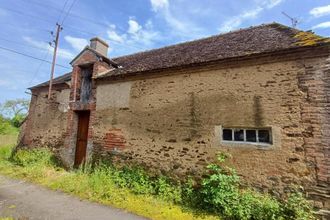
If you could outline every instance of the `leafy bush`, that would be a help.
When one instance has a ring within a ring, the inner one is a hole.
[[[171,200],[177,203],[181,202],[182,198],[181,199],[182,193],[182,187],[181,189],[180,185],[174,185],[168,178],[164,176],[161,176],[157,178],[154,184],[155,186],[155,194],[162,198],[166,200]]]
[[[117,168],[111,165],[112,166],[103,166],[103,170],[104,168],[109,174],[112,178],[113,182],[118,186],[123,188],[124,187],[129,189],[133,192],[139,194],[153,194],[154,192],[151,179],[150,178],[147,174],[146,171],[141,168],[137,167],[130,167],[126,166],[121,168]]]
[[[303,197],[302,193],[298,192],[296,192],[291,194],[286,202],[283,206],[283,211],[285,218],[286,219],[291,220],[295,219],[304,220],[311,220],[316,218],[312,215],[312,209],[310,203]]]
[[[207,171],[200,182],[190,179],[180,184],[174,182],[166,176],[151,176],[145,170],[140,167],[134,166],[117,167],[108,163],[101,163],[95,167],[90,164],[85,164],[76,172],[77,176],[84,177],[85,181],[81,182],[70,183],[71,187],[70,190],[75,190],[77,183],[81,190],[87,189],[91,191],[91,197],[98,199],[113,199],[112,195],[115,190],[119,188],[130,191],[136,194],[147,195],[152,195],[168,201],[183,205],[188,208],[219,216],[223,219],[264,220],[271,220],[275,219],[286,220],[300,219],[305,220],[313,219],[312,211],[309,203],[303,197],[301,193],[294,193],[285,201],[279,201],[267,194],[262,194],[250,189],[240,189],[239,178],[234,169],[224,166],[223,163],[228,156],[221,154],[218,158],[218,163],[214,163],[207,166]],[[50,151],[46,149],[34,149],[30,150],[21,150],[13,157],[13,161],[17,164],[24,167],[35,167],[52,166],[56,165],[54,157]]]
[[[280,219],[281,211],[281,206],[279,202],[273,198],[266,194],[261,194],[257,192],[250,190],[248,190],[241,193],[241,198],[239,199],[240,203],[238,206],[238,216],[242,219],[267,219],[271,220],[276,219]]]
[[[17,128],[16,128],[12,125],[10,120],[3,118],[0,114],[0,134],[11,134],[16,133],[18,132]]]
[[[207,165],[208,173],[202,180],[200,185],[189,182],[182,191],[185,204],[200,209],[222,216],[226,219],[252,219],[256,220],[289,219],[312,219],[311,209],[308,201],[301,196],[303,195],[290,197],[288,201],[279,201],[266,194],[261,194],[250,189],[244,190],[240,189],[239,184],[239,178],[234,169],[219,165],[228,157],[222,153],[218,158],[219,163]]]
[[[12,157],[12,161],[18,165],[25,167],[34,166],[53,166],[57,165],[57,162],[55,157],[49,149],[43,148],[37,148],[39,149],[24,150],[20,150]]]

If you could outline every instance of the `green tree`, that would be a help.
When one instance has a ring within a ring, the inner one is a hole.
[[[6,134],[11,133],[17,129],[15,128],[13,128],[13,127],[10,120],[5,118],[1,115],[0,116],[0,134]]]
[[[19,127],[25,118],[27,114],[29,105],[29,101],[25,99],[19,98],[17,99],[12,100],[8,100],[3,104],[1,106],[1,111],[3,118],[10,118],[10,120],[13,126],[18,127]]]

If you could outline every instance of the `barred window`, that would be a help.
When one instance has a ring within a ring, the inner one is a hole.
[[[223,128],[222,131],[222,139],[223,141],[236,142],[253,143],[257,143],[272,144],[272,140],[271,129],[269,128]]]

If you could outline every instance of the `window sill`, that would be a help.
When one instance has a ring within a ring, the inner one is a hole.
[[[274,145],[269,143],[259,143],[249,142],[231,141],[226,141],[222,140],[220,143],[220,145],[225,147],[242,148],[250,148],[256,149],[269,150],[274,149]]]

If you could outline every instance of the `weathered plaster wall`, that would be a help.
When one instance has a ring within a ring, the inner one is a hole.
[[[222,151],[229,152],[232,156],[230,161],[237,169],[239,174],[248,182],[261,189],[273,188],[273,194],[288,192],[290,183],[306,185],[315,183],[316,175],[315,166],[307,162],[305,155],[305,133],[308,128],[302,117],[303,111],[302,107],[306,101],[306,91],[301,90],[299,78],[305,74],[305,68],[303,63],[295,61],[261,64],[214,70],[205,69],[193,74],[188,71],[183,74],[136,80],[128,82],[120,82],[98,86],[97,93],[102,93],[96,103],[97,109],[93,125],[94,131],[93,141],[96,151],[108,152],[117,151],[127,159],[140,162],[149,167],[156,167],[155,171],[164,172],[179,176],[186,174],[197,174],[209,163],[215,159],[217,152]],[[249,145],[240,145],[233,147],[219,142],[219,133],[215,133],[217,126],[260,127],[273,127],[275,141],[271,148]],[[314,59],[307,62],[324,62],[324,59]],[[129,98],[129,106],[116,105],[125,102]]]
[[[96,108],[98,110],[102,110],[107,109],[110,107],[126,108],[129,107],[130,93],[131,88],[132,86],[132,82],[122,82],[124,83],[112,84],[111,86],[107,85],[100,85],[97,87],[96,100],[98,100]]]
[[[25,144],[34,147],[38,147],[42,146],[47,147],[53,147],[58,148],[63,146],[63,139],[66,129],[67,114],[69,101],[69,89],[63,89],[65,90],[54,91],[52,95],[52,101],[47,100],[48,91],[46,90],[34,91],[31,101],[31,108],[29,112],[28,120],[26,124],[24,135],[25,135]]]

